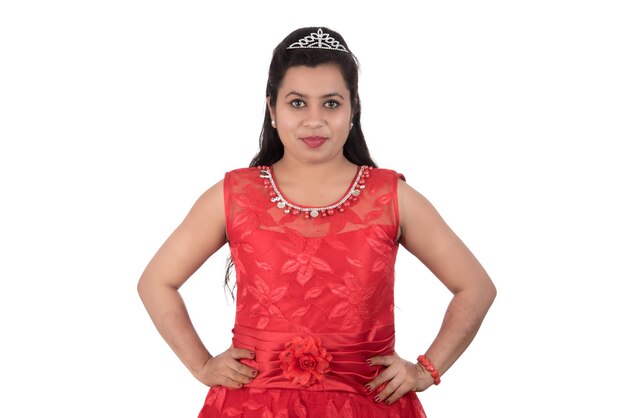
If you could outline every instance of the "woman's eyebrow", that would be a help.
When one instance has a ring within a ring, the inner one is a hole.
[[[336,96],[342,99],[343,100],[345,100],[343,96],[341,94],[334,92],[320,96],[322,97],[320,98],[328,98]],[[296,91],[289,91],[291,92],[287,93],[285,97],[289,97],[290,95],[294,95],[300,97],[306,98],[310,97],[304,94],[303,94]]]

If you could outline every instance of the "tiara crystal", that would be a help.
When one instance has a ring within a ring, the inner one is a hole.
[[[287,49],[304,49],[308,48],[321,49],[327,49],[345,52],[348,53],[347,48],[328,34],[323,32],[323,31],[320,27],[317,32],[313,32],[288,46]]]

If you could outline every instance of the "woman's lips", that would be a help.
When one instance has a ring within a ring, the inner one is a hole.
[[[322,145],[327,139],[328,138],[316,136],[312,136],[310,137],[305,137],[301,138],[304,143],[308,146],[312,148],[316,148]]]

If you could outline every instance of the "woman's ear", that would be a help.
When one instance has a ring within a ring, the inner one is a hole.
[[[268,95],[266,98],[266,103],[268,110],[270,114],[271,119],[273,120],[277,119],[275,117],[274,111],[270,103],[270,98]]]

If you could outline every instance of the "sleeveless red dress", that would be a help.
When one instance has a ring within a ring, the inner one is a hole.
[[[341,207],[315,213],[284,205],[282,199],[292,204],[271,178],[271,167],[237,169],[225,174],[224,191],[227,235],[236,273],[236,315],[232,339],[234,347],[251,349],[257,354],[254,360],[239,360],[259,371],[258,377],[238,390],[219,386],[211,387],[198,418],[226,417],[277,418],[325,417],[330,418],[426,418],[415,392],[409,392],[393,404],[376,403],[373,399],[382,387],[368,395],[364,385],[378,375],[385,367],[368,365],[365,361],[368,357],[394,354],[394,265],[398,248],[396,241],[398,230],[397,181],[402,175],[390,170],[364,167],[359,169]]]

